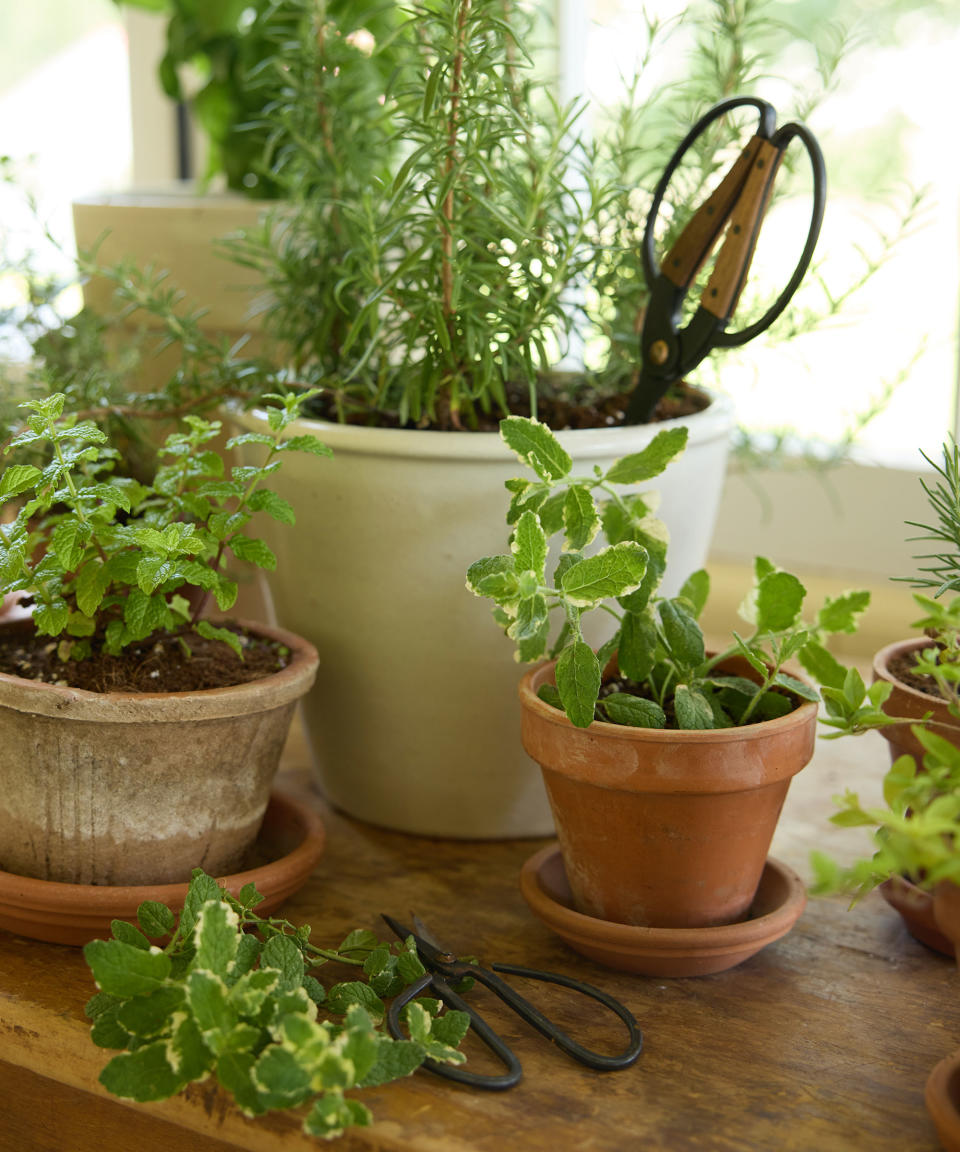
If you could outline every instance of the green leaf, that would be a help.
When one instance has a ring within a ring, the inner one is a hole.
[[[231,1002],[225,981],[219,976],[202,969],[195,969],[189,973],[186,982],[186,993],[190,1009],[197,1024],[205,1038],[210,1037],[215,1041],[216,1034],[227,1034],[239,1021],[237,1009]]]
[[[636,683],[645,682],[656,662],[658,641],[657,631],[653,621],[647,613],[639,614],[628,612],[623,617],[619,634],[618,661],[621,674]]]
[[[138,996],[123,1003],[118,1009],[117,1020],[129,1033],[140,1038],[149,1038],[167,1031],[174,1013],[182,1009],[185,998],[182,987],[171,985],[163,985],[147,995]]]
[[[346,1014],[352,1005],[361,1005],[376,1023],[382,1021],[385,1015],[385,1009],[382,1001],[368,985],[359,981],[349,981],[336,984],[327,991],[326,1006],[328,1010],[336,1014]]]
[[[271,1045],[265,1049],[253,1067],[254,1084],[267,1096],[268,1107],[288,1107],[295,1106],[305,1100],[309,1094],[311,1077],[309,1071],[298,1062],[294,1053],[278,1045]]]
[[[774,677],[772,683],[785,689],[799,696],[804,700],[818,703],[820,699],[819,693],[812,686],[797,678],[783,672],[778,672]]]
[[[515,561],[513,556],[500,555],[481,558],[468,567],[466,582],[467,588],[476,594],[490,596],[496,599],[502,598],[493,591],[481,591],[481,586],[487,577],[498,577],[513,576],[515,581]],[[495,581],[490,587],[501,587],[499,583]]]
[[[192,934],[194,930],[200,911],[207,901],[212,900],[220,901],[224,894],[214,878],[199,870],[191,878],[180,919],[180,928],[184,934]]]
[[[537,696],[550,706],[562,711],[563,705],[558,691],[555,685],[549,684],[542,684],[537,692]]]
[[[262,488],[253,492],[247,502],[251,510],[265,512],[278,522],[288,525],[294,525],[296,521],[294,510],[291,504],[279,495],[271,490]]]
[[[130,1045],[131,1035],[118,1021],[118,1015],[123,1003],[114,1003],[111,1007],[96,1016],[91,1031],[91,1040],[96,1046],[111,1049],[125,1049]]]
[[[34,488],[42,476],[41,470],[33,466],[25,465],[10,465],[0,475],[0,503],[4,502]]]
[[[243,658],[243,647],[237,634],[229,628],[218,627],[206,620],[200,620],[195,624],[195,629],[198,634],[206,638],[222,642],[229,646],[237,656]]]
[[[132,945],[116,940],[93,940],[84,947],[84,956],[98,986],[105,993],[122,998],[150,993],[160,986],[169,974],[171,961],[169,956],[157,950],[145,951]]]
[[[133,925],[123,920],[115,919],[111,921],[111,931],[114,938],[144,951],[149,951],[151,946],[149,940]]]
[[[587,727],[592,722],[601,682],[602,671],[594,651],[584,641],[578,641],[563,650],[558,659],[556,667],[557,688],[565,711],[571,722],[578,727]]]
[[[541,585],[545,581],[544,571],[547,554],[547,541],[537,515],[528,511],[523,513],[516,525],[511,542],[511,548],[517,572],[529,571],[534,573]]]
[[[71,571],[80,563],[91,535],[89,526],[77,520],[66,519],[57,524],[52,533],[51,546],[55,556],[65,571]]]
[[[677,597],[688,601],[694,618],[699,619],[708,599],[710,588],[710,582],[709,575],[706,570],[700,569],[692,574],[685,582]]]
[[[388,1041],[384,1038],[379,1044],[375,1062],[357,1086],[364,1087],[372,1087],[381,1085],[412,1074],[421,1064],[423,1059],[423,1049],[414,1041]]]
[[[70,608],[63,600],[47,604],[37,605],[34,609],[32,618],[36,630],[39,634],[58,635],[65,629],[70,618]]]
[[[663,600],[657,605],[663,631],[663,639],[672,659],[683,669],[695,669],[704,662],[705,650],[703,636],[697,621],[677,600]]]
[[[280,974],[278,991],[290,991],[301,985],[305,970],[302,952],[294,940],[284,934],[270,937],[263,948],[261,954],[261,968],[275,968]]]
[[[167,1057],[167,1044],[162,1040],[130,1052],[126,1052],[114,1057],[103,1070],[99,1078],[101,1084],[114,1095],[139,1102],[145,1102],[166,1099],[176,1094],[185,1086],[185,1082],[173,1069]]]
[[[512,449],[522,462],[531,468],[544,480],[560,480],[568,474],[572,466],[571,458],[547,426],[530,418],[511,416],[500,421],[500,435],[508,447]]]
[[[263,540],[247,537],[241,534],[233,535],[226,543],[236,557],[263,569],[271,571],[275,570],[277,565],[276,556]]]
[[[847,669],[821,644],[815,641],[808,641],[798,654],[798,659],[805,671],[821,684],[838,689],[842,689],[846,676]]]
[[[674,708],[678,727],[684,730],[704,730],[716,728],[713,711],[708,701],[702,693],[684,684],[679,684],[674,695]]]
[[[216,1067],[216,1073],[219,1083],[230,1092],[245,1115],[250,1116],[261,1115],[266,1109],[254,1084],[252,1076],[255,1058],[250,1052],[234,1052],[228,1051],[219,1056]]]
[[[663,729],[666,725],[666,716],[662,708],[653,701],[640,698],[628,693],[614,693],[600,700],[600,706],[612,723],[642,728]]]
[[[757,587],[756,598],[756,627],[758,632],[777,632],[786,631],[793,627],[798,620],[804,601],[806,590],[800,581],[790,573],[779,571],[764,574]]]
[[[100,557],[90,557],[79,570],[75,586],[75,596],[78,609],[88,617],[94,616],[102,601],[110,582],[110,576]]]
[[[305,1131],[310,1135],[324,1139],[330,1139],[340,1135],[347,1127],[362,1127],[369,1126],[373,1119],[371,1113],[360,1101],[345,1098],[329,1092],[315,1102],[303,1125]]]
[[[333,451],[314,436],[307,434],[290,437],[278,445],[277,451],[299,451],[323,457],[333,457]]]
[[[585,558],[565,571],[561,581],[561,587],[567,599],[576,606],[590,607],[609,597],[620,596],[638,587],[643,580],[647,564],[647,552],[632,540],[600,549],[595,555]]]
[[[133,640],[145,639],[155,631],[166,629],[171,621],[170,611],[165,599],[161,594],[148,595],[138,588],[131,588],[124,606],[124,622]]]
[[[577,484],[568,488],[563,502],[562,517],[565,536],[563,548],[565,552],[580,551],[593,541],[600,527],[600,520],[591,491],[587,486]]]
[[[239,934],[239,915],[225,903],[219,900],[209,902],[201,908],[195,928],[194,941],[196,952],[193,962],[194,968],[207,970],[219,976],[226,976],[231,968],[237,953]]]
[[[615,462],[607,472],[605,478],[607,482],[621,484],[634,484],[644,482],[662,473],[668,464],[684,450],[690,432],[686,426],[660,431],[642,451],[628,455]]]
[[[859,617],[870,604],[870,592],[863,590],[855,590],[843,594],[835,599],[827,598],[824,605],[817,614],[816,623],[817,628],[830,633],[856,633]]]

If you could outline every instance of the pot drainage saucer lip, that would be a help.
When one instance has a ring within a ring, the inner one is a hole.
[[[942,1148],[947,1152],[960,1152],[960,1049],[934,1066],[926,1082],[924,1095],[926,1108],[934,1123]]]
[[[559,846],[550,844],[528,860],[521,871],[520,884],[523,897],[534,914],[577,952],[610,968],[637,974],[661,977],[705,975],[720,972],[736,966],[788,932],[798,920],[806,904],[806,889],[800,877],[789,867],[769,856],[751,910],[750,918],[733,924],[702,928],[654,928],[612,923],[575,911]]]
[[[122,886],[72,884],[41,880],[0,871],[0,929],[36,940],[78,946],[94,938],[110,938],[113,918],[135,922],[138,905],[147,900],[159,901],[177,911],[182,909],[189,884],[136,885]],[[263,824],[243,870],[218,879],[235,896],[245,884],[254,883],[265,900],[256,907],[259,915],[269,914],[302,887],[315,868],[323,852],[325,837],[323,822],[309,801],[276,789],[271,794]]]
[[[926,946],[948,957],[955,957],[954,943],[940,931],[934,915],[932,894],[920,888],[904,877],[894,876],[879,886],[880,893],[888,904],[898,912],[911,935]]]

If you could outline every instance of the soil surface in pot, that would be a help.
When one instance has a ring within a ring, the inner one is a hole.
[[[63,661],[57,656],[58,639],[25,631],[0,637],[0,672],[24,678],[96,692],[133,692],[152,693],[185,692],[232,686],[262,678],[285,667],[289,661],[289,649],[273,640],[255,635],[235,625],[223,624],[238,635],[244,653],[242,661],[227,644],[191,633],[185,635],[167,634],[127,647],[117,657],[96,651],[83,661]]]
[[[935,679],[930,676],[918,673],[915,669],[916,660],[918,653],[914,652],[906,652],[893,657],[887,662],[887,669],[891,676],[905,685],[915,690],[940,699],[940,694]]]
[[[538,396],[537,418],[554,431],[609,427],[623,425],[632,387],[613,395],[600,395],[583,376],[563,376],[553,392],[548,392],[550,380]],[[476,411],[472,419],[441,410],[439,403],[435,421],[402,425],[395,414],[360,407],[358,402],[343,398],[344,414],[338,414],[335,396],[329,394],[316,397],[304,407],[306,414],[325,421],[375,425],[382,427],[414,427],[430,430],[450,431],[461,428],[477,431],[497,431],[504,413]],[[651,423],[693,415],[709,406],[710,397],[681,380],[658,402]],[[506,387],[509,412],[514,415],[527,416],[531,415],[528,391],[525,385],[513,384]]]

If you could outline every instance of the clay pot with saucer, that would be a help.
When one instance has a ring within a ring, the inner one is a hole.
[[[534,667],[521,681],[522,739],[527,753],[540,764],[556,825],[572,910],[597,924],[693,933],[747,922],[768,863],[769,847],[791,780],[813,757],[818,707],[805,701],[785,716],[741,727],[700,731],[636,728],[596,721],[587,728],[574,727],[564,713],[537,697],[539,687],[554,680],[553,663]]]

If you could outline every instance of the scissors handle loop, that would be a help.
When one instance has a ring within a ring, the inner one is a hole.
[[[810,265],[822,223],[826,196],[826,168],[816,137],[802,124],[788,123],[777,130],[775,109],[766,101],[745,95],[725,100],[712,107],[689,131],[669,161],[655,189],[641,244],[641,257],[650,293],[641,342],[642,374],[626,410],[627,424],[649,420],[660,398],[672,384],[698,365],[714,347],[742,346],[771,325],[784,311]],[[813,180],[813,201],[809,227],[801,256],[783,291],[758,321],[731,333],[726,330],[742,293],[779,167],[790,142],[799,138],[809,156]],[[757,130],[722,180],[692,216],[660,266],[654,253],[655,227],[668,186],[690,148],[713,122],[739,107],[753,107],[759,114]],[[724,231],[723,240],[698,308],[685,328],[677,329],[684,298]]]
[[[510,965],[493,964],[493,971],[471,964],[450,965],[452,976],[470,976],[484,985],[533,1027],[568,1055],[584,1065],[597,1070],[612,1071],[628,1067],[636,1061],[642,1051],[642,1034],[632,1013],[616,999],[591,985],[557,974]],[[576,1042],[502,978],[497,973],[528,978],[569,988],[598,1001],[613,1012],[626,1024],[629,1034],[629,1043],[623,1051],[611,1056],[595,1052]],[[404,1006],[428,988],[436,992],[446,1006],[466,1012],[470,1016],[472,1031],[504,1065],[507,1072],[500,1074],[483,1074],[428,1059],[424,1060],[424,1067],[446,1078],[473,1087],[500,1091],[515,1086],[522,1077],[522,1067],[513,1052],[468,1001],[462,998],[438,972],[425,975],[394,999],[388,1013],[387,1022],[391,1035],[401,1039],[400,1015]]]

